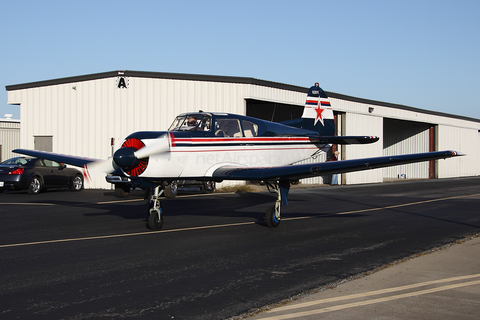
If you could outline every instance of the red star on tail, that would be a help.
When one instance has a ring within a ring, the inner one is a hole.
[[[322,114],[324,110],[325,109],[321,107],[321,105],[320,100],[316,108],[315,107],[316,114],[317,112],[314,124],[314,127],[318,121],[320,121],[322,125],[323,126],[324,126],[324,122],[322,116]]]

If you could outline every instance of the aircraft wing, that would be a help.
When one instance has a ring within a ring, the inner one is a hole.
[[[212,176],[219,179],[226,180],[294,180],[316,176],[366,170],[411,163],[441,159],[464,155],[454,151],[439,151],[435,152],[412,154],[358,159],[326,162],[322,163],[306,164],[264,168],[246,168],[225,166],[215,170]]]
[[[95,159],[79,157],[68,155],[59,154],[45,151],[32,150],[24,149],[16,149],[11,151],[15,153],[31,156],[34,157],[47,159],[61,163],[63,163],[79,167],[82,167],[88,163],[100,161],[99,159]]]

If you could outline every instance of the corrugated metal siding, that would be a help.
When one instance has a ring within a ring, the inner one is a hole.
[[[305,94],[298,92],[288,92],[278,89],[248,84],[163,79],[139,78],[131,77],[127,79],[128,88],[117,88],[117,78],[107,78],[28,89],[9,91],[9,102],[21,103],[21,119],[26,124],[22,131],[20,140],[22,148],[33,148],[33,136],[46,135],[53,135],[53,151],[62,153],[94,158],[104,159],[111,156],[110,138],[115,138],[115,149],[119,148],[125,137],[134,131],[166,130],[179,113],[202,110],[206,111],[245,114],[245,98],[254,98],[264,100],[282,101],[294,104],[304,104]],[[86,182],[86,188],[109,188],[110,184],[105,183],[104,176],[100,175],[90,182]]]
[[[305,92],[298,91],[247,82],[225,82],[191,79],[169,79],[158,77],[149,78],[147,73],[139,73],[138,76],[127,77],[128,88],[117,89],[118,77],[98,78],[75,78],[75,82],[64,82],[38,87],[12,88],[8,93],[8,104],[21,104],[22,129],[20,136],[20,148],[33,148],[34,136],[53,135],[53,151],[67,154],[104,159],[111,155],[110,138],[115,138],[115,149],[119,147],[125,137],[132,132],[142,130],[166,130],[178,113],[200,110],[246,114],[246,99],[255,99],[302,106],[305,101]],[[479,174],[480,162],[478,151],[480,123],[473,121],[420,112],[420,110],[408,110],[355,101],[330,98],[334,111],[345,113],[345,126],[342,133],[346,135],[378,135],[383,139],[383,118],[391,118],[428,124],[438,125],[438,150],[453,149],[468,153],[467,157],[442,161],[438,161],[438,177],[449,177]],[[370,145],[355,145],[342,147],[341,158],[346,159],[379,156],[383,155],[383,140]],[[342,175],[347,184],[375,182],[380,182],[384,178],[382,169]],[[101,175],[85,186],[97,188],[110,188]],[[400,151],[406,153],[414,147],[416,138],[411,137],[405,144],[394,148],[408,148]],[[304,183],[322,183],[322,177],[307,179]],[[386,153],[398,151],[392,147]],[[417,138],[423,141],[425,137],[421,135]],[[319,158],[311,161],[319,161],[325,158]],[[369,113],[369,107],[373,108],[373,112]]]
[[[438,178],[445,178],[471,176],[475,176],[480,174],[478,163],[479,155],[479,135],[478,130],[467,129],[442,125],[438,127],[438,150],[453,150],[467,154],[466,156],[443,160],[438,161]]]
[[[1,153],[1,157],[0,162],[19,155],[11,152],[12,150],[20,147],[20,122],[16,121],[4,121],[0,120],[0,137]]]
[[[351,113],[345,114],[345,126],[343,134],[348,135],[360,135],[377,136],[382,137],[383,133],[383,119],[380,117],[370,115]],[[382,143],[380,141],[375,143],[364,145],[348,145],[342,147],[341,157],[343,160],[365,158],[378,156],[382,154]],[[382,169],[371,170],[342,174],[342,181],[346,184],[373,183],[383,181]]]
[[[390,119],[384,119],[383,154],[385,156],[427,152],[429,151],[429,131],[430,125],[422,123]],[[383,177],[387,179],[397,179],[399,175],[403,174],[410,179],[425,179],[429,178],[429,162],[422,162],[413,164],[396,166],[383,169]]]

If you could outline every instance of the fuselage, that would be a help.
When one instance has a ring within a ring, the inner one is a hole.
[[[317,132],[298,128],[244,116],[224,113],[210,113],[201,112],[182,114],[178,116],[168,131],[151,131],[137,132],[130,135],[125,139],[125,145],[132,141],[141,141],[146,147],[163,142],[167,147],[168,151],[151,155],[145,168],[140,171],[125,171],[127,176],[142,178],[183,179],[208,179],[216,169],[227,166],[251,168],[258,167],[270,167],[288,165],[306,159],[319,150],[319,146],[313,143],[312,139],[319,136]],[[190,120],[192,125],[187,124]]]

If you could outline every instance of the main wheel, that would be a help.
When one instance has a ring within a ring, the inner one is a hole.
[[[281,221],[280,218],[277,218],[275,212],[275,205],[273,205],[269,207],[266,212],[266,223],[268,227],[278,227]]]
[[[42,182],[40,177],[36,176],[34,176],[30,181],[27,191],[28,194],[39,194],[42,188]]]
[[[71,184],[70,190],[75,191],[79,191],[83,189],[84,185],[84,181],[82,175],[78,174],[76,174],[73,179],[72,182],[72,186]]]
[[[205,193],[210,193],[214,192],[215,188],[215,181],[204,181],[203,184],[203,189]]]
[[[149,206],[149,211],[148,224],[149,228],[155,231],[160,231],[163,225],[163,219],[162,208],[160,207],[153,208],[153,201]]]

